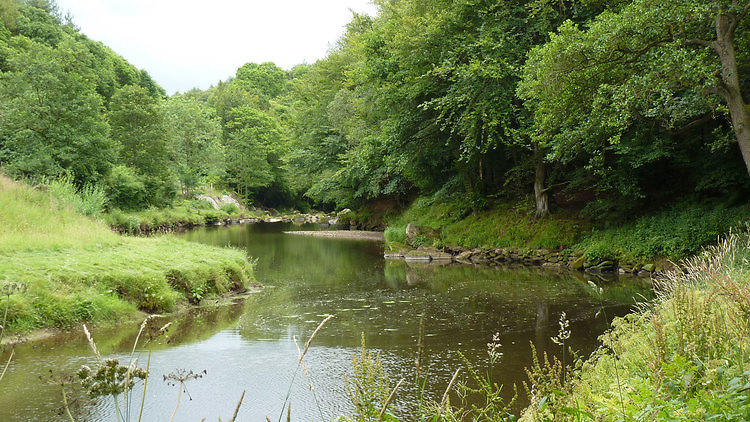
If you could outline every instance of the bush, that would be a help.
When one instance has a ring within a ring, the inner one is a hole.
[[[87,184],[79,189],[74,184],[72,175],[68,175],[49,181],[44,182],[47,186],[50,192],[63,204],[72,208],[82,214],[89,216],[98,216],[102,214],[108,201],[106,193],[103,189],[98,186]]]
[[[587,258],[600,258],[634,260],[648,260],[660,257],[667,257],[673,259],[681,259],[696,253],[704,246],[713,243],[733,227],[743,227],[750,218],[750,210],[745,206],[727,208],[694,204],[677,204],[669,209],[658,213],[643,217],[624,225],[594,232],[582,241],[579,247],[586,251]]]
[[[116,208],[131,210],[138,209],[144,207],[145,202],[147,195],[146,187],[141,177],[136,173],[134,169],[120,165],[112,168],[106,179],[107,193],[113,204]]]
[[[239,207],[236,204],[232,203],[225,203],[220,206],[220,210],[231,216],[232,215],[238,214],[240,211]]]

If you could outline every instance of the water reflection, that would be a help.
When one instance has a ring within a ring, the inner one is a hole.
[[[304,376],[297,377],[292,393],[293,420],[326,420],[349,410],[344,378],[351,375],[351,359],[358,351],[362,332],[368,347],[379,351],[393,382],[402,377],[412,378],[420,318],[424,318],[424,366],[430,375],[429,394],[438,397],[455,368],[464,364],[459,352],[478,365],[487,364],[486,345],[493,333],[500,331],[504,357],[494,370],[495,377],[512,396],[512,385],[524,379],[523,368],[530,362],[530,341],[542,352],[559,350],[549,339],[556,331],[556,321],[562,310],[571,317],[571,345],[585,353],[593,351],[609,317],[626,312],[632,302],[650,289],[642,280],[593,280],[604,288],[602,296],[588,285],[588,276],[538,268],[486,268],[456,265],[439,267],[382,260],[382,245],[376,242],[283,235],[280,230],[315,228],[311,226],[261,225],[198,229],[181,235],[189,240],[242,248],[257,259],[256,275],[266,288],[234,305],[195,310],[175,320],[169,341],[151,345],[151,379],[148,389],[144,420],[168,420],[176,401],[177,390],[162,383],[161,376],[179,368],[207,371],[207,376],[188,385],[192,400],[183,400],[176,420],[214,420],[230,416],[242,391],[247,390],[239,420],[277,419],[298,358],[294,338],[305,340],[325,315],[336,314],[316,339],[306,358],[313,390]],[[91,358],[82,335],[73,333],[17,348],[17,357],[0,387],[0,420],[58,420],[59,390],[36,379],[47,374],[49,369],[73,371]],[[94,332],[103,353],[112,355],[125,354],[132,343],[136,326]],[[112,401],[91,402],[79,396],[79,415],[88,420],[110,420]],[[395,404],[406,414],[416,391],[404,385]]]

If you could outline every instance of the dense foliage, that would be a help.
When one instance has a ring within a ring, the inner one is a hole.
[[[170,205],[179,194],[190,195],[207,187],[233,191],[247,203],[286,208],[360,208],[386,202],[397,206],[442,192],[461,198],[463,208],[475,214],[499,204],[534,203],[536,216],[582,214],[604,225],[683,204],[729,207],[744,203],[750,193],[748,115],[748,5],[733,1],[575,0],[375,0],[380,12],[376,16],[354,15],[343,36],[324,59],[286,71],[271,63],[242,65],[234,76],[204,91],[197,89],[169,97],[151,78],[99,43],[89,40],[47,0],[3,0],[0,17],[0,158],[3,171],[13,176],[52,179],[68,175],[81,187],[100,186],[108,195],[107,207],[131,210]]]

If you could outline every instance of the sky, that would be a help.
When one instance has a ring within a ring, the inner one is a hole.
[[[74,22],[88,37],[102,42],[139,68],[146,69],[153,78],[171,94],[177,91],[184,92],[195,87],[205,89],[233,75],[238,67],[248,62],[274,62],[285,70],[301,63],[312,63],[323,57],[343,33],[352,16],[352,11],[374,15],[378,9],[366,0],[104,0],[56,0],[62,13],[70,12]]]

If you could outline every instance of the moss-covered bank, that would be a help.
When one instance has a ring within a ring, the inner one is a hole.
[[[3,289],[2,308],[8,307],[6,328],[12,332],[22,332],[45,327],[66,327],[85,321],[111,321],[131,317],[140,310],[154,313],[169,312],[181,304],[198,303],[204,298],[246,289],[253,282],[252,265],[242,251],[208,246],[167,237],[139,238],[117,235],[103,222],[85,217],[45,192],[0,176],[0,256],[0,283]]]

